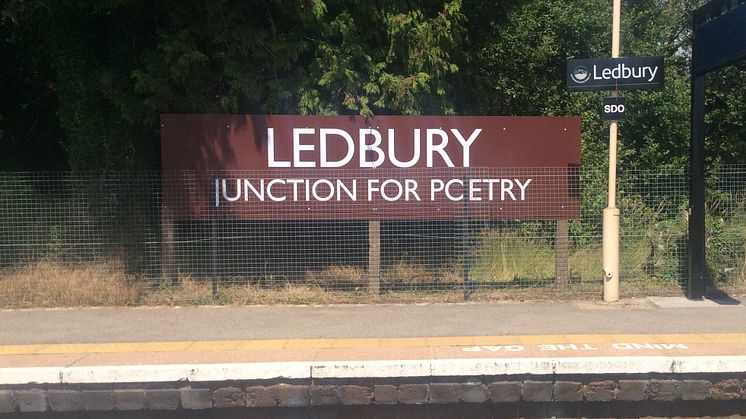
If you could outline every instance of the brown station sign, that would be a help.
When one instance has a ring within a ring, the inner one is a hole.
[[[579,194],[576,176],[580,157],[580,119],[574,117],[378,116],[371,118],[350,116],[223,115],[163,114],[161,118],[161,137],[164,205],[177,217],[194,219],[215,216],[246,220],[399,219],[435,220],[466,217],[484,219],[566,219],[579,217]]]

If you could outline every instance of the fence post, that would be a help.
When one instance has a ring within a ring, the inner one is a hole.
[[[368,223],[368,239],[369,243],[368,266],[368,289],[371,294],[379,294],[380,290],[380,220],[370,220]]]
[[[557,288],[564,288],[568,286],[570,281],[569,256],[569,224],[568,220],[556,220],[555,241],[555,283]]]
[[[218,230],[217,209],[211,205],[210,210],[210,264],[212,292],[213,299],[217,297],[218,293],[218,242],[217,244],[218,236]]]
[[[166,205],[162,205],[161,212],[161,276],[164,281],[173,285],[177,285],[178,280],[175,271],[175,242],[174,221],[170,210]]]
[[[464,199],[463,209],[462,230],[462,240],[463,274],[464,300],[469,300],[473,289],[473,284],[470,279],[471,261],[470,253],[471,249],[470,243],[471,235],[469,219],[469,212],[468,199]],[[468,184],[469,177],[467,176],[463,184]]]

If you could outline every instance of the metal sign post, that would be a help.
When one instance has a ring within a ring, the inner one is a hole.
[[[619,235],[620,225],[620,212],[616,205],[616,177],[617,155],[617,141],[618,125],[617,121],[611,121],[609,133],[609,169],[608,192],[608,205],[603,211],[603,273],[604,277],[603,284],[603,301],[608,302],[614,302],[619,300],[619,249],[620,239]],[[613,5],[612,40],[612,58],[618,58],[620,51],[620,36],[621,0],[614,0]],[[611,97],[618,97],[618,90],[612,90]]]
[[[627,109],[623,98],[618,95],[619,90],[659,90],[663,88],[664,76],[664,58],[660,56],[630,57],[620,57],[620,38],[621,0],[614,0],[613,5],[612,40],[611,58],[575,59],[568,59],[566,63],[567,68],[566,81],[568,91],[594,91],[611,90],[610,94],[611,98],[605,98],[602,110],[604,118],[611,121],[609,131],[609,160],[608,205],[603,211],[603,300],[609,302],[619,301],[620,212],[616,205],[616,180],[618,121],[622,119]]]

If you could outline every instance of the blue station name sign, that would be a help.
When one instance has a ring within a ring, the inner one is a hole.
[[[567,90],[572,91],[636,90],[662,90],[664,78],[664,68],[663,57],[657,56],[644,57],[597,58],[589,59],[573,59],[567,60]]]

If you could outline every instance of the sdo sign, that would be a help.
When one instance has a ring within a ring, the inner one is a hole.
[[[567,61],[567,89],[571,91],[633,90],[655,90],[663,88],[664,72],[663,57],[629,57],[598,59],[572,59]]]
[[[603,99],[602,112],[604,119],[614,121],[623,119],[625,115],[626,109],[626,103],[624,98],[618,97],[608,97]]]

